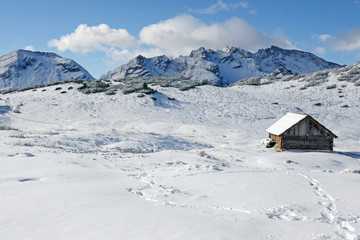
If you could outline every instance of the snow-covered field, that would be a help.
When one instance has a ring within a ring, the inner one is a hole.
[[[259,86],[237,86],[229,88],[202,86],[183,92],[173,88],[154,87],[160,92],[154,95],[139,98],[136,93],[125,95],[119,93],[109,96],[102,93],[86,95],[77,91],[78,84],[62,84],[62,90],[55,90],[59,85],[0,96],[0,164],[0,240],[85,239],[299,239],[337,239],[360,240],[360,173],[360,128],[360,88],[348,82],[328,90],[324,84],[301,90],[298,82],[292,81]],[[284,151],[279,152],[261,147],[260,140],[269,136],[264,130],[289,111],[308,113],[337,135],[333,153]]]

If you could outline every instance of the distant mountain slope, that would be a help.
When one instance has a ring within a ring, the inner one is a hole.
[[[73,60],[60,57],[54,53],[44,52],[36,52],[24,50],[17,50],[15,51],[0,57],[0,89],[17,88],[32,86],[33,85],[50,83],[58,81],[72,79],[93,80],[94,78],[82,67]]]
[[[263,76],[248,78],[239,81],[229,86],[259,85],[265,85],[274,83],[279,82],[285,83],[292,82],[291,88],[298,86],[300,90],[304,90],[315,86],[326,85],[326,89],[336,89],[339,85],[343,86],[347,86],[347,82],[350,86],[354,85],[356,87],[360,86],[360,62],[335,69],[326,69],[321,71],[304,74],[296,74],[285,76]],[[339,92],[341,96],[342,91],[341,86]],[[293,82],[297,82],[295,86]]]
[[[327,61],[310,53],[297,50],[287,50],[273,46],[266,49],[261,49],[254,53],[238,48],[233,47],[215,51],[210,49],[200,48],[191,52],[189,56],[181,56],[172,60],[166,56],[161,56],[150,58],[139,56],[133,59],[128,63],[108,72],[108,73],[101,76],[101,79],[111,80],[123,78],[145,76],[157,76],[161,75],[186,79],[192,79],[200,81],[206,81],[213,85],[220,86],[226,86],[245,78],[270,74],[276,75],[280,73],[284,75],[295,73],[308,73],[330,68],[336,68],[341,66]]]

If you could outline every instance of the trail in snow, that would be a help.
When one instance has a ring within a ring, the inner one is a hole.
[[[320,211],[322,217],[318,220],[329,224],[336,227],[335,232],[341,239],[350,240],[360,240],[360,234],[358,234],[358,230],[354,228],[351,224],[358,223],[360,217],[346,216],[346,214],[337,210],[336,204],[336,200],[323,189],[321,185],[317,180],[310,177],[299,172],[298,175],[304,178],[308,181],[310,185],[313,189],[315,193],[319,198],[318,204],[323,208]]]

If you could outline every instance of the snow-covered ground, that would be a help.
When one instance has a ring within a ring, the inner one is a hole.
[[[325,88],[330,82],[300,90],[299,82],[289,81],[260,86],[238,86],[227,88],[204,86],[184,91],[173,88],[155,87],[160,93],[140,98],[134,93],[126,95],[119,93],[109,96],[102,93],[85,95],[75,89],[81,85],[71,84],[62,85],[62,90],[54,90],[60,86],[54,86],[0,96],[0,140],[0,240],[25,239],[205,239],[335,239],[360,240],[360,174],[355,173],[360,169],[360,106],[360,88],[346,82],[330,89]],[[337,135],[333,153],[284,151],[279,152],[259,146],[262,139],[267,137],[266,129],[286,113],[300,111],[310,114]]]

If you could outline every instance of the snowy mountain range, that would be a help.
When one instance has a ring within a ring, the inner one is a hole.
[[[191,52],[189,56],[182,56],[172,59],[166,56],[162,56],[147,58],[140,55],[132,60],[128,63],[108,72],[100,77],[100,79],[113,80],[123,78],[147,76],[167,76],[180,78],[197,80],[201,82],[204,81],[216,86],[227,86],[242,79],[256,76],[300,73],[300,74],[313,72],[331,68],[337,68],[341,66],[318,57],[311,53],[297,50],[288,50],[273,46],[266,49],[261,49],[254,53],[238,48],[232,47],[228,47],[223,50],[214,51],[210,49],[200,48]]]
[[[92,80],[94,79],[86,70],[74,61],[70,59],[63,58],[54,53],[46,52],[36,52],[24,50],[17,50],[15,51],[0,57],[0,89],[17,88],[26,87],[39,84],[45,84],[63,80],[73,79]]]
[[[189,56],[182,56],[172,59],[164,55],[151,58],[146,58],[140,55],[129,62],[101,76],[100,79],[109,80],[113,80],[132,77],[155,76],[166,76],[178,78],[195,80],[217,86],[227,86],[243,79],[256,76],[265,76],[286,75],[296,73],[306,73],[318,71],[325,69],[341,67],[340,65],[326,61],[310,53],[297,50],[287,50],[273,46],[266,49],[261,49],[254,53],[238,48],[232,47],[228,47],[223,50],[214,51],[210,49],[200,48],[191,52]],[[40,84],[46,84],[59,81],[73,79],[90,80],[94,79],[87,71],[73,60],[60,57],[54,53],[46,52],[36,52],[24,50],[18,50],[0,57],[0,89],[19,88],[27,87]]]

